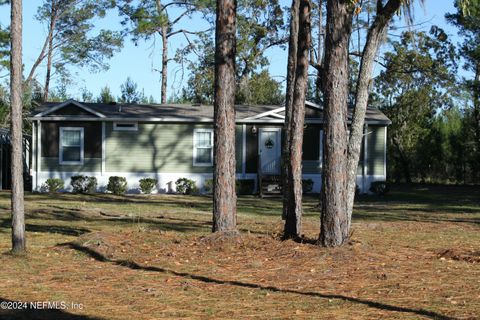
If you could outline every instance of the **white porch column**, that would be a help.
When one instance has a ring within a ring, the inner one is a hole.
[[[368,165],[368,125],[369,124],[365,123],[364,128],[364,135],[363,140],[364,138],[363,144],[364,142],[363,159],[364,157],[363,166],[362,189],[364,193],[368,193],[367,186]]]
[[[101,139],[102,139],[101,147],[102,151],[101,166],[101,173],[102,177],[105,173],[106,169],[106,126],[105,122],[102,122],[102,135]]]
[[[246,145],[246,124],[243,124],[242,127],[242,176],[245,180],[246,176],[246,152],[247,154]]]

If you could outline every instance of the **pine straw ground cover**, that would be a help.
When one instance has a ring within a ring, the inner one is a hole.
[[[0,311],[0,319],[154,319],[158,318],[227,319],[480,319],[480,189],[472,187],[403,186],[394,188],[391,195],[383,198],[367,197],[359,199],[355,212],[352,241],[338,250],[321,248],[310,242],[279,241],[282,224],[280,217],[281,200],[240,197],[238,219],[241,236],[230,240],[209,236],[211,199],[204,197],[160,196],[58,195],[26,195],[28,256],[14,257],[7,253],[10,245],[9,193],[0,193],[0,301],[61,301],[81,303],[84,309],[25,311]],[[305,200],[305,237],[313,239],[317,237],[319,226],[316,198],[310,197]]]

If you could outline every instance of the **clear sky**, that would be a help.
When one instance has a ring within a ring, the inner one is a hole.
[[[160,76],[158,71],[160,67],[161,45],[160,41],[140,41],[136,47],[128,37],[125,41],[123,49],[110,60],[110,70],[99,73],[90,73],[88,69],[71,68],[73,83],[68,90],[69,94],[74,98],[79,98],[82,87],[85,87],[97,97],[101,87],[108,85],[115,95],[119,95],[121,85],[129,75],[138,84],[139,88],[143,88],[146,96],[152,95],[156,100],[160,100]],[[40,0],[24,0],[24,56],[25,74],[29,71],[39,52],[45,38],[46,30],[35,18],[37,7],[43,2]],[[430,26],[435,24],[445,29],[447,33],[456,39],[457,30],[445,22],[444,15],[448,12],[454,12],[453,0],[425,0],[425,4],[422,8],[416,0],[415,23],[423,23],[420,28],[428,31]],[[272,76],[282,78],[286,73],[286,51],[277,48],[269,51],[267,55],[270,61],[269,69]],[[186,81],[188,76],[182,73],[182,67],[171,62],[169,66],[169,81],[168,86],[169,96],[175,91],[179,91]],[[115,11],[95,23],[96,28],[121,29],[120,20]],[[186,20],[184,25],[194,29],[202,30],[206,24],[197,17],[192,20]],[[177,48],[185,45],[186,41],[181,35],[173,39],[169,52],[173,56]],[[2,6],[0,10],[0,22],[2,26],[9,25],[9,6]],[[43,66],[36,72],[43,83],[44,68]],[[398,17],[395,23],[399,26],[405,26],[404,18]],[[281,0],[282,5],[287,6],[292,3],[287,0]]]

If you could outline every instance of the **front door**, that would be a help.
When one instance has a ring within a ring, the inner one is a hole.
[[[280,174],[281,154],[281,128],[261,128],[259,131],[259,151],[261,170],[262,174],[270,174],[275,175]]]

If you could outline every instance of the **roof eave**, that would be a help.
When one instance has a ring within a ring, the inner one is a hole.
[[[56,116],[50,117],[30,117],[27,119],[34,121],[94,121],[117,122],[125,121],[148,122],[165,122],[188,123],[213,123],[213,119],[207,118],[193,118],[189,119],[168,117],[164,118],[148,117],[139,118],[129,117],[108,117],[104,118],[88,117],[72,117]],[[235,123],[242,124],[259,124],[263,123],[268,124],[268,123],[275,124],[283,124],[285,120],[279,119],[237,119]],[[370,125],[390,125],[392,121],[378,120],[366,120],[365,122]],[[305,123],[310,124],[322,124],[325,122],[321,119],[317,119],[305,119]],[[351,121],[347,122],[351,124]]]

